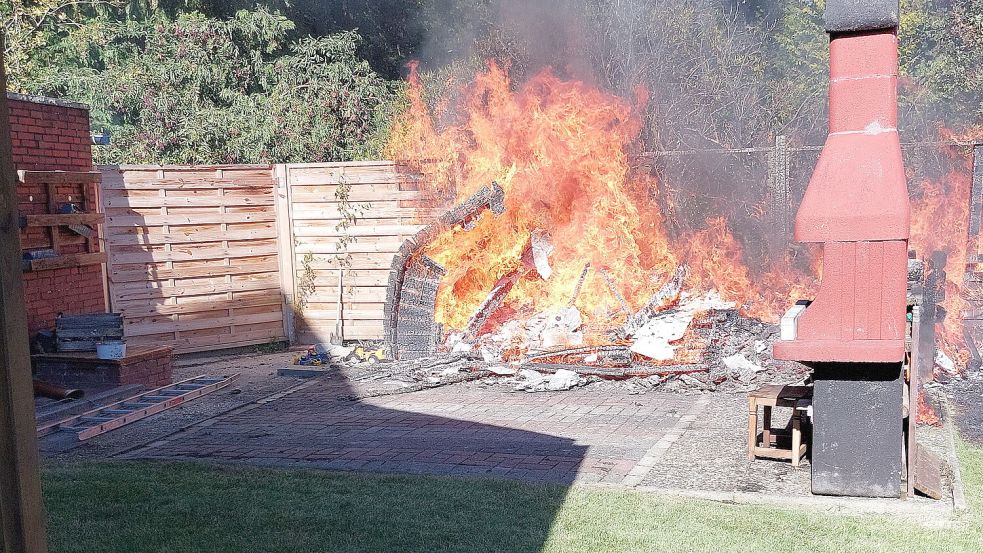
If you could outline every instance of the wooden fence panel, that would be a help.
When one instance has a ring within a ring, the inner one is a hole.
[[[150,344],[174,346],[176,352],[183,353],[267,343],[287,338],[278,254],[278,235],[274,167],[266,165],[239,166],[102,166],[101,203],[106,216],[106,244],[109,252],[108,273],[111,308],[124,315],[126,341],[133,345]]]
[[[290,270],[295,277],[292,292],[296,308],[293,323],[298,341],[325,342],[339,332],[345,339],[383,339],[383,309],[392,258],[403,242],[428,222],[433,214],[416,208],[421,196],[417,189],[418,177],[403,170],[390,161],[367,162],[287,165],[281,176],[289,201],[289,233],[293,238]]]

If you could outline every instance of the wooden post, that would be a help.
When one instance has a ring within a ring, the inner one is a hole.
[[[787,243],[791,237],[791,209],[789,148],[787,139],[783,134],[775,137],[775,146],[768,154],[768,184],[773,202],[772,206],[773,220],[777,230],[782,238],[782,244]]]
[[[296,340],[295,331],[296,271],[294,267],[295,258],[293,225],[291,214],[291,205],[289,175],[289,166],[277,163],[274,167],[275,205],[278,253],[281,292],[284,299],[283,306],[283,314],[284,334],[292,345]]]
[[[45,521],[41,500],[31,366],[29,354],[27,320],[21,271],[21,255],[18,220],[16,210],[17,202],[8,109],[6,98],[6,80],[3,56],[3,36],[0,34],[0,521],[3,527],[3,550],[7,553],[41,553],[46,551]]]

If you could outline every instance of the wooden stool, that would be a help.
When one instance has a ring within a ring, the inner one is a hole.
[[[792,466],[796,468],[807,450],[807,446],[802,440],[803,420],[811,403],[812,386],[795,386],[767,385],[749,393],[748,446],[748,459],[752,460],[756,457],[762,457],[791,460]],[[793,409],[790,422],[790,429],[776,430],[772,428],[772,410],[775,406]],[[763,407],[762,432],[757,431],[758,406]],[[779,438],[787,443],[779,444]]]

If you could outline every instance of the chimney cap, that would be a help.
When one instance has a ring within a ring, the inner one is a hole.
[[[824,17],[826,32],[834,33],[854,32],[893,29],[898,26],[900,9],[898,0],[826,0]]]

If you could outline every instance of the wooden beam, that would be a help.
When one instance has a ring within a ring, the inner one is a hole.
[[[77,214],[45,214],[25,215],[26,226],[53,226],[76,225],[97,225],[105,223],[105,215],[100,213],[81,213]]]
[[[98,252],[97,253],[67,254],[49,258],[32,260],[30,263],[30,268],[31,272],[38,271],[85,266],[105,263],[108,255],[104,252]]]
[[[97,171],[41,171],[21,170],[17,172],[19,182],[23,183],[36,184],[40,183],[47,184],[90,184],[99,183],[101,179],[101,172]]]
[[[3,550],[7,553],[42,553],[47,551],[45,521],[41,498],[31,366],[30,362],[27,319],[21,271],[21,258],[18,217],[16,213],[17,197],[15,189],[17,178],[14,170],[8,107],[5,93],[6,83],[3,55],[5,38],[0,33],[0,522],[3,528]]]

